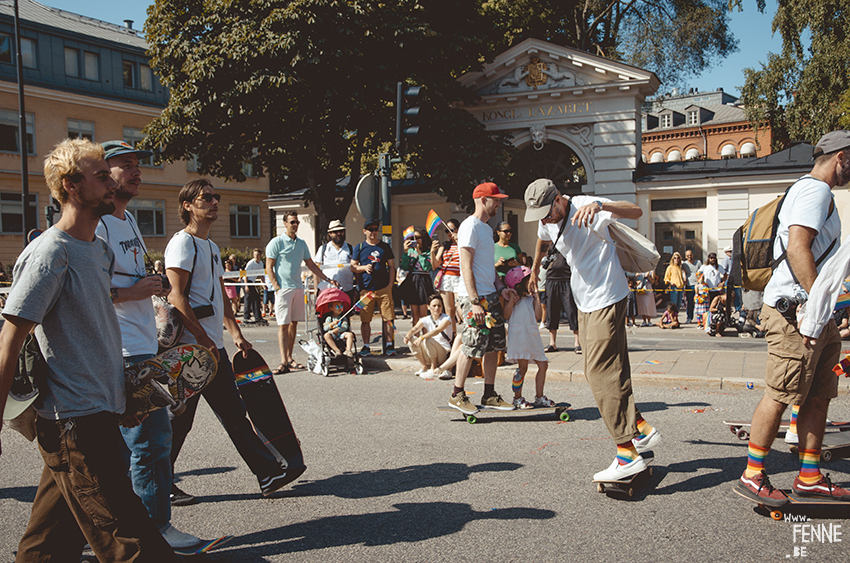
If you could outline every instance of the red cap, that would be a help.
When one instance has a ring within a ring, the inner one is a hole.
[[[484,197],[508,198],[509,196],[500,192],[499,188],[494,182],[485,182],[477,186],[473,192],[473,199],[478,199]]]

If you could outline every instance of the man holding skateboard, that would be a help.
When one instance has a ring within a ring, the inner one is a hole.
[[[841,231],[841,222],[835,206],[832,188],[845,185],[850,179],[850,131],[833,131],[823,136],[816,145],[813,156],[815,162],[812,171],[790,187],[778,215],[779,225],[773,251],[774,259],[780,260],[765,288],[761,320],[767,327],[768,359],[765,378],[766,390],[753,416],[749,438],[747,467],[735,487],[737,493],[767,506],[778,507],[788,503],[786,493],[772,487],[764,470],[765,460],[778,431],[782,416],[788,405],[800,405],[797,421],[798,444],[801,468],[791,490],[800,496],[844,500],[850,500],[850,491],[837,487],[821,474],[819,466],[828,406],[831,399],[837,396],[838,381],[832,369],[839,361],[841,343],[836,324],[831,317],[817,328],[807,323],[808,313],[802,314],[802,325],[796,312],[807,300],[824,261],[836,252]]]
[[[27,246],[16,263],[13,285],[3,312],[6,321],[0,334],[0,411],[2,415],[23,342],[32,328],[48,367],[36,404],[38,443],[45,465],[33,504],[30,520],[17,551],[16,561],[78,561],[84,545],[88,543],[100,561],[179,561],[135,493],[122,454],[124,442],[119,429],[126,402],[120,326],[109,294],[115,259],[112,250],[94,234],[101,217],[114,211],[117,184],[112,178],[101,146],[84,139],[68,139],[59,144],[45,159],[44,174],[51,194],[63,207],[60,221]]]
[[[530,285],[535,285],[541,261],[551,242],[566,260],[572,271],[570,284],[578,311],[579,338],[584,357],[584,371],[602,417],[617,447],[616,457],[608,468],[594,475],[594,481],[623,480],[640,473],[647,467],[640,452],[648,450],[661,439],[661,434],[643,419],[636,407],[632,390],[625,321],[626,303],[629,287],[608,232],[608,225],[617,218],[638,219],[642,214],[641,208],[632,203],[587,196],[570,197],[560,194],[552,180],[543,178],[532,182],[525,192],[526,222],[538,221],[538,239]]]
[[[495,247],[491,228],[486,222],[494,216],[508,195],[502,194],[495,183],[489,182],[478,185],[472,193],[476,211],[462,222],[458,230],[458,246],[460,259],[461,279],[456,295],[457,305],[463,321],[461,336],[461,354],[458,360],[455,385],[448,405],[467,415],[474,415],[479,411],[468,399],[464,390],[464,384],[475,357],[481,360],[484,377],[484,391],[480,405],[506,411],[514,410],[514,406],[500,397],[494,389],[498,352],[506,350],[506,330],[499,297],[508,300],[516,296],[516,292],[506,287],[503,279],[498,276],[495,265]]]
[[[151,157],[153,152],[136,149],[124,141],[108,141],[102,144],[112,177],[118,185],[114,196],[115,211],[100,218],[96,235],[105,241],[115,256],[115,264],[110,291],[121,331],[122,351],[126,368],[155,356],[158,348],[156,322],[151,299],[152,295],[167,296],[168,290],[163,287],[163,275],[146,275],[145,263],[146,247],[134,217],[126,209],[131,199],[139,195],[141,172],[138,159]],[[202,541],[195,536],[181,532],[170,524],[171,517],[170,490],[172,479],[170,457],[172,432],[168,409],[159,409],[150,413],[138,426],[120,428],[129,451],[130,471],[134,489],[167,542],[174,548],[183,548],[198,544]]]
[[[172,288],[169,300],[179,312],[186,328],[180,342],[200,344],[210,349],[220,364],[216,375],[203,391],[186,401],[187,411],[172,420],[173,437],[171,455],[172,470],[186,437],[191,429],[199,400],[202,395],[216,415],[243,459],[257,478],[263,494],[268,495],[288,483],[286,473],[257,435],[247,417],[246,409],[237,389],[231,364],[224,348],[222,325],[227,329],[238,349],[244,352],[253,347],[243,336],[230,306],[224,307],[223,269],[219,247],[208,238],[211,227],[218,217],[220,196],[208,180],[201,179],[188,182],[178,193],[181,220],[187,227],[173,236],[166,248],[164,256],[167,275]],[[172,500],[191,502],[194,498],[172,485]]]

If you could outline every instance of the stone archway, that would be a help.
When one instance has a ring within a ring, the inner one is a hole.
[[[538,178],[548,178],[552,180],[561,192],[570,195],[581,195],[584,187],[588,182],[585,166],[578,154],[568,146],[557,142],[546,142],[539,151],[531,144],[520,150],[518,156],[512,160],[509,166],[510,170],[510,179],[507,186],[507,192],[510,197],[522,199],[528,183]]]

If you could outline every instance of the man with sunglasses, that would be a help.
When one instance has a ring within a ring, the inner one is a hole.
[[[352,245],[346,241],[346,229],[340,220],[332,220],[328,228],[328,242],[322,245],[317,252],[317,264],[328,278],[338,283],[340,289],[348,295],[353,306],[359,298],[354,286],[354,275],[350,268],[353,251]],[[317,286],[320,292],[332,286],[329,282],[322,282]]]
[[[306,367],[296,362],[292,355],[297,334],[297,322],[305,320],[305,307],[303,283],[301,277],[301,267],[302,261],[319,280],[338,287],[338,283],[328,278],[313,261],[305,241],[296,236],[300,222],[296,211],[286,211],[283,216],[284,226],[284,233],[272,239],[266,247],[266,273],[275,291],[275,315],[278,326],[278,341],[282,364],[272,371],[275,375],[287,373],[294,369],[302,370]]]
[[[115,211],[100,218],[96,233],[112,250],[115,256],[115,270],[111,282],[112,299],[121,331],[122,351],[126,367],[156,356],[158,349],[156,322],[151,299],[152,295],[167,296],[169,289],[163,286],[161,275],[146,275],[145,266],[146,247],[133,215],[126,210],[131,199],[138,196],[141,178],[140,159],[151,157],[152,151],[137,150],[124,141],[108,141],[102,144],[112,177],[118,185],[114,199]],[[124,453],[130,464],[130,474],[134,490],[140,498],[165,539],[174,548],[185,548],[201,543],[200,539],[192,535],[183,533],[170,524],[171,512],[170,494],[172,482],[171,453],[172,431],[168,410],[160,409],[152,412],[136,426],[119,428],[129,450]]]
[[[632,391],[625,322],[626,304],[629,287],[608,231],[608,225],[617,218],[636,219],[642,215],[641,208],[632,203],[582,195],[570,197],[559,193],[553,181],[543,178],[530,183],[525,193],[526,209],[525,222],[539,221],[538,238],[532,277],[536,281],[541,261],[551,240],[571,268],[570,284],[578,312],[579,338],[584,357],[584,371],[602,417],[617,447],[616,457],[608,468],[594,475],[594,480],[620,480],[644,471],[646,464],[639,452],[650,450],[662,436],[642,418],[636,407]]]
[[[503,279],[509,270],[519,265],[519,259],[522,254],[519,245],[510,242],[512,237],[512,229],[510,223],[506,222],[499,223],[496,233],[498,239],[494,247],[495,251],[495,265],[499,276]]]
[[[371,356],[369,345],[371,338],[371,321],[375,308],[378,307],[381,314],[384,345],[384,351],[387,356],[395,356],[393,326],[395,315],[395,307],[392,294],[395,278],[394,256],[391,247],[380,240],[380,221],[370,219],[364,226],[365,241],[360,243],[355,247],[351,261],[351,270],[359,279],[358,287],[361,297],[369,291],[373,292],[373,299],[360,311],[361,325],[361,334],[364,344],[360,352],[361,356]]]

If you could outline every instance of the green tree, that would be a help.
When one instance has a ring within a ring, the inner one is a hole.
[[[503,33],[504,46],[532,37],[575,48],[651,70],[665,83],[672,86],[684,84],[687,78],[698,75],[717,61],[737,50],[737,43],[728,28],[729,10],[742,0],[565,0],[557,3],[546,0],[485,0],[485,13],[493,15]]]
[[[465,203],[474,181],[502,176],[511,150],[505,138],[489,134],[469,113],[454,104],[472,100],[455,79],[465,72],[480,69],[489,45],[495,44],[496,29],[481,12],[478,0],[397,0],[393,2],[329,0],[157,0],[145,25],[152,65],[171,94],[168,106],[147,128],[147,145],[160,147],[166,162],[196,154],[200,173],[242,180],[241,163],[250,161],[271,177],[273,193],[308,188],[307,199],[315,205],[322,230],[332,218],[346,217],[361,170],[361,159],[393,139],[396,81],[405,80],[427,86],[421,146],[413,153],[409,164],[454,202]],[[349,190],[337,191],[337,179],[350,174]]]
[[[846,54],[850,45],[850,0],[779,0],[772,27],[774,33],[779,33],[782,40],[782,50],[780,54],[769,53],[767,65],[763,63],[760,70],[746,69],[742,99],[746,105],[748,118],[754,127],[769,125],[772,131],[772,150],[779,150],[786,147],[789,140],[816,140],[826,132],[850,125],[848,90],[850,86],[850,72]],[[808,30],[811,38],[811,46],[805,47],[802,39]]]

